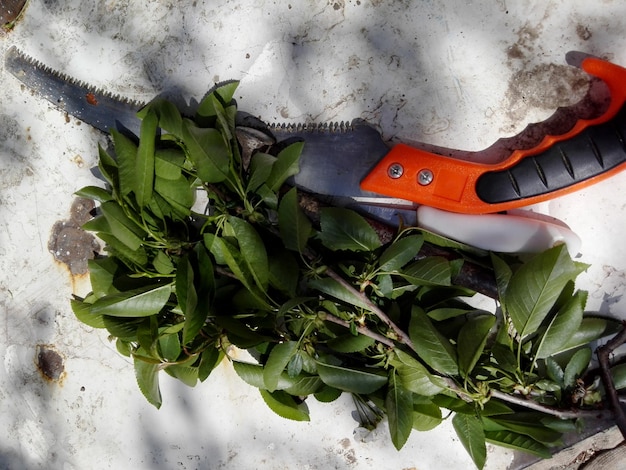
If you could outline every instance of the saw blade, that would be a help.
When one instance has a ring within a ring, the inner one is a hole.
[[[146,104],[138,101],[129,100],[94,87],[51,68],[28,56],[13,46],[5,54],[5,69],[28,87],[49,101],[56,107],[98,129],[106,133],[112,128],[125,128],[138,135],[140,127],[140,121],[135,114]]]
[[[385,204],[385,198],[373,193],[361,190],[360,182],[389,151],[389,147],[376,129],[362,120],[356,119],[351,122],[335,122],[319,124],[312,123],[300,124],[275,124],[268,127],[277,141],[303,140],[305,144],[300,157],[300,171],[290,181],[299,188],[315,194],[331,205],[353,208],[385,223],[398,223],[401,219],[406,224],[414,224],[416,216],[414,207],[398,206],[394,204]],[[378,202],[375,204],[364,202],[370,200]],[[390,203],[396,201],[389,198]]]
[[[360,182],[365,176],[389,150],[378,131],[361,119],[348,122],[317,124],[276,124],[266,127],[277,141],[304,140],[305,144],[300,159],[300,172],[289,182],[308,192],[315,194],[330,204],[345,207],[351,207],[387,223],[397,223],[401,220],[412,225],[415,220],[415,211],[397,207],[385,207],[383,203],[374,205],[361,203],[363,199],[376,198],[376,194],[360,190]],[[29,88],[49,101],[56,107],[107,134],[111,129],[125,129],[136,135],[140,132],[140,120],[136,114],[145,104],[138,101],[133,101],[92,86],[53,69],[28,56],[13,46],[7,52],[5,58],[5,68]]]

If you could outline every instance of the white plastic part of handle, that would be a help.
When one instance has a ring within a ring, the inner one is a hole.
[[[427,206],[420,206],[417,210],[417,216],[418,226],[424,229],[460,242],[486,250],[500,252],[524,252],[531,253],[540,252],[559,244],[565,243],[571,256],[576,256],[579,252],[581,245],[581,239],[561,221],[535,217],[533,213],[523,216],[524,211],[517,211],[512,214],[461,214],[444,211]]]

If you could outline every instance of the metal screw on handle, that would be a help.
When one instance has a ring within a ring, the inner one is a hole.
[[[390,165],[388,169],[388,176],[393,179],[397,179],[401,177],[404,173],[404,169],[402,165],[398,163],[393,163],[395,164]]]
[[[433,181],[434,177],[434,175],[432,171],[428,169],[423,169],[419,171],[417,178],[419,184],[423,186],[429,185]]]

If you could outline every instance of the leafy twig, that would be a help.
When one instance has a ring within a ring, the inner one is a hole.
[[[621,406],[617,392],[610,371],[610,354],[618,347],[626,342],[626,322],[624,322],[622,329],[618,334],[604,345],[597,349],[597,353],[600,369],[600,374],[606,393],[608,399],[615,417],[615,421],[622,435],[626,438],[626,414]]]
[[[361,334],[369,337],[389,347],[394,347],[395,345],[393,341],[386,337],[377,333],[372,331],[366,327],[362,326],[356,326],[356,331]],[[350,323],[331,314],[326,313],[324,320],[340,325],[346,328],[350,328]]]
[[[412,351],[417,352],[411,340],[407,334],[392,321],[384,311],[374,304],[366,294],[356,289],[342,277],[333,270],[329,268],[325,272],[326,274],[340,284],[345,288],[350,290],[354,295],[359,297],[372,313],[375,315],[393,331],[397,337],[399,342],[409,347]]]

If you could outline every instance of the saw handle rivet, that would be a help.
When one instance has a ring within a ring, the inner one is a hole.
[[[433,181],[434,177],[434,175],[432,171],[428,169],[423,169],[419,171],[417,176],[417,180],[420,185],[425,186],[429,185]]]
[[[403,166],[399,163],[394,163],[389,166],[388,171],[388,176],[393,179],[397,179],[401,177],[403,175],[404,171],[404,170]]]

